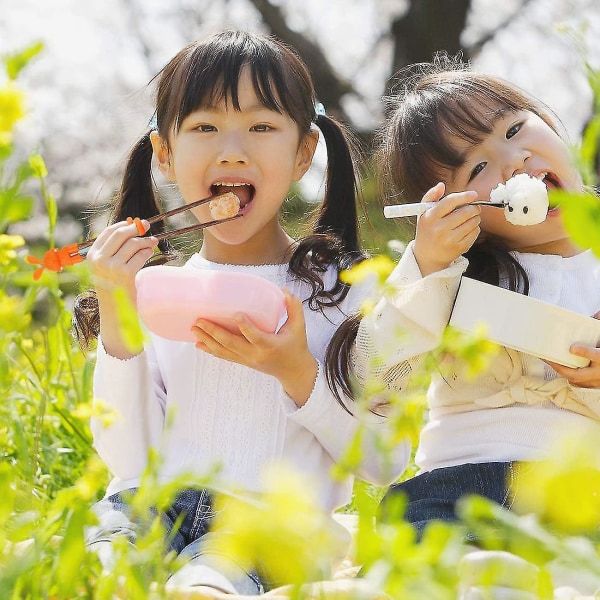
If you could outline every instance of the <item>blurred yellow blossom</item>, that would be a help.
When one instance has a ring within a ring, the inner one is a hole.
[[[515,507],[518,512],[534,512],[558,529],[570,533],[583,534],[597,530],[600,522],[600,442],[597,437],[597,426],[590,426],[587,431],[579,426],[577,431],[569,431],[557,441],[550,459],[537,463],[530,463],[518,471],[518,493],[515,498]]]
[[[34,154],[29,157],[29,164],[35,177],[42,178],[46,177],[48,173],[45,163],[41,155],[37,154]]]
[[[14,235],[0,234],[0,265],[5,266],[11,263],[16,257],[15,249],[24,245],[26,243],[21,235]]]
[[[488,369],[492,361],[501,348],[495,343],[490,341],[487,337],[487,329],[484,324],[480,324],[473,333],[465,333],[452,327],[447,327],[444,333],[440,347],[436,350],[435,354],[439,356],[446,356],[450,355],[462,362],[466,377],[471,378],[475,378]]]
[[[0,292],[0,329],[7,332],[22,331],[28,326],[31,320],[31,316],[27,310],[22,298],[15,296],[7,296],[4,292]]]
[[[224,494],[217,503],[217,514],[213,529],[220,534],[214,538],[215,552],[221,553],[247,566],[259,565],[271,581],[298,584],[327,577],[332,566],[331,557],[343,557],[349,540],[345,531],[327,514],[318,507],[311,482],[292,469],[281,467],[267,470],[264,479],[263,493],[258,498],[246,499]]]
[[[339,278],[345,283],[351,284],[355,284],[363,281],[374,274],[377,275],[379,283],[383,284],[393,269],[395,265],[391,258],[385,255],[378,255],[374,257],[363,261],[352,267],[351,269],[342,271]]]
[[[105,484],[106,474],[106,467],[99,457],[93,455],[88,461],[83,475],[75,482],[75,489],[81,499],[87,502],[93,499]]]
[[[72,415],[76,418],[86,422],[93,418],[100,420],[104,427],[108,427],[114,423],[117,419],[119,414],[115,409],[109,407],[100,399],[96,399],[92,402],[80,403],[72,412]]]
[[[7,82],[4,86],[0,87],[0,145],[9,145],[12,141],[12,132],[17,121],[24,117],[26,113],[25,106],[25,94],[12,82]]]

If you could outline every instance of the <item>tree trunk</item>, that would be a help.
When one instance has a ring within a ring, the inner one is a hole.
[[[408,11],[392,23],[391,30],[394,46],[392,75],[402,68],[411,64],[430,61],[435,53],[439,51],[445,51],[451,54],[455,54],[462,50],[460,38],[465,27],[472,0],[412,0]]]
[[[348,118],[341,105],[341,98],[346,94],[353,91],[352,85],[340,77],[334,70],[320,47],[314,43],[303,34],[289,28],[279,6],[272,4],[267,0],[250,0],[254,7],[259,11],[264,22],[270,31],[278,38],[294,47],[308,66],[312,74],[318,99],[324,104],[328,113],[343,121],[347,122]]]

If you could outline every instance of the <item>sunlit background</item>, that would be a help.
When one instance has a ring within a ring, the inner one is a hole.
[[[113,192],[127,150],[145,128],[151,115],[151,98],[145,84],[186,43],[220,29],[234,27],[277,34],[295,45],[299,34],[312,50],[322,51],[341,90],[333,110],[367,140],[382,118],[381,97],[388,92],[388,83],[398,61],[398,51],[423,43],[422,51],[447,48],[440,34],[447,29],[447,16],[435,13],[418,33],[404,20],[410,8],[424,0],[327,0],[181,0],[165,2],[154,0],[104,0],[100,2],[81,2],[77,0],[0,0],[0,53],[7,54],[42,39],[46,48],[24,72],[20,82],[28,94],[30,113],[19,127],[19,139],[24,151],[35,146],[42,152],[49,167],[51,189],[60,204],[62,217],[57,232],[58,240],[67,243],[81,234],[80,216],[89,206],[107,200]],[[478,68],[511,80],[547,103],[560,117],[574,144],[593,110],[593,96],[586,78],[586,64],[600,69],[600,3],[596,0],[438,0],[438,7],[465,12],[459,37],[460,46]],[[318,171],[307,176],[308,200],[321,181]],[[28,237],[42,235],[43,224],[33,221],[24,226]],[[318,93],[324,94],[330,86],[317,82]],[[313,72],[319,66],[303,53]],[[413,32],[413,42],[399,24]]]

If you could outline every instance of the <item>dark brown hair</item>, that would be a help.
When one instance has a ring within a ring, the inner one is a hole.
[[[420,202],[425,192],[461,166],[465,159],[455,143],[457,139],[476,145],[492,132],[496,120],[509,112],[530,111],[545,121],[556,132],[557,126],[548,108],[514,85],[500,78],[473,71],[458,58],[441,53],[436,56],[433,62],[411,66],[398,74],[400,91],[384,100],[389,118],[377,133],[378,149],[376,154],[381,187],[397,202]],[[500,278],[507,278],[511,289],[527,290],[528,284],[525,272],[498,240],[488,236],[479,240],[466,254],[469,264],[466,275],[495,285],[499,284]]]
[[[169,140],[168,132],[177,131],[184,118],[199,108],[210,107],[222,100],[239,110],[238,86],[243,69],[248,67],[258,99],[268,108],[287,115],[298,125],[301,138],[310,132],[312,122],[318,126],[326,143],[328,159],[324,198],[313,216],[312,233],[298,243],[290,261],[290,271],[313,287],[308,305],[314,309],[339,303],[347,294],[349,286],[338,280],[331,289],[325,289],[321,274],[330,265],[336,265],[338,272],[365,258],[360,248],[357,209],[358,188],[355,167],[358,151],[354,139],[342,124],[323,114],[316,115],[316,95],[308,68],[293,49],[272,37],[231,29],[191,44],[179,52],[159,73],[153,80],[156,84],[155,128],[164,140]],[[161,209],[155,193],[151,170],[152,150],[149,130],[133,147],[126,165],[122,183],[111,213],[111,222],[121,221],[132,215],[147,219],[160,213]],[[97,301],[84,293],[74,307],[74,333],[83,346],[88,346],[99,330]],[[166,256],[172,257],[174,251],[165,240],[158,246]]]

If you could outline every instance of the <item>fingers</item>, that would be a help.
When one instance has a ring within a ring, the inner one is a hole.
[[[192,330],[197,339],[195,346],[200,349],[221,358],[226,358],[226,347],[231,345],[231,338],[233,335],[222,327],[210,321],[202,319],[198,319],[192,328]]]
[[[107,227],[99,234],[94,243],[90,252],[95,248],[102,248],[107,254],[114,255],[123,244],[130,239],[135,238],[142,240],[147,240],[152,238],[139,238],[139,234],[137,226],[134,222],[128,224],[125,220],[112,224]],[[150,224],[145,220],[140,220],[146,232],[150,228]]]
[[[445,190],[445,185],[443,182],[439,182],[439,183],[425,193],[422,199],[422,202],[437,202],[443,197]]]
[[[558,364],[550,361],[546,361],[560,376],[566,378],[571,385],[586,388],[600,388],[600,349],[592,346],[581,344],[573,344],[570,349],[571,353],[590,360],[589,367],[573,368]]]
[[[289,329],[293,328],[297,329],[301,327],[303,331],[305,327],[304,311],[303,310],[302,301],[291,293],[285,286],[282,290],[284,294],[287,314],[287,320],[282,328]]]
[[[414,246],[413,250],[421,272],[424,276],[445,268],[471,247],[477,239],[480,233],[480,216],[481,210],[479,206],[465,206],[477,198],[476,192],[470,191],[452,193],[438,200],[435,206],[428,210],[418,219]],[[430,199],[439,195],[444,189],[443,184],[439,184],[427,192],[424,198]]]
[[[439,183],[425,193],[422,202],[436,202],[437,204],[428,211],[429,214],[436,215],[438,218],[449,215],[458,209],[476,200],[478,196],[476,191],[453,192],[445,196],[443,194],[445,187],[443,183]],[[476,205],[474,206],[469,206],[469,215],[476,215],[480,213],[480,207]]]
[[[95,275],[106,278],[118,278],[118,274],[125,272],[136,274],[151,256],[157,243],[156,237],[139,237],[139,232],[135,223],[128,224],[123,221],[111,225],[101,232],[88,252],[87,259]],[[146,221],[140,221],[146,232],[149,228],[150,224]]]
[[[258,328],[247,315],[239,313],[233,317],[239,331],[233,332],[208,320],[198,319],[192,329],[197,339],[196,347],[217,357],[243,364],[262,372],[276,376],[280,375],[280,371],[285,371],[285,365],[298,356],[306,346],[306,337],[304,315],[301,301],[287,290],[283,289],[288,316],[287,320],[277,333],[267,333]]]

